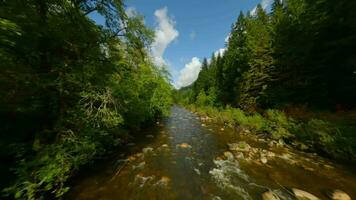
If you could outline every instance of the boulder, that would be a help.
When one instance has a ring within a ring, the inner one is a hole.
[[[234,143],[228,144],[230,150],[233,151],[241,151],[246,152],[250,150],[250,148],[249,144],[248,144],[245,142],[240,142],[238,143]]]
[[[271,191],[266,191],[268,192],[264,192],[262,195],[262,199],[265,200],[280,200],[280,199],[276,194]]]
[[[333,200],[351,200],[351,198],[348,194],[343,191],[337,189],[335,190],[329,194],[329,198]]]
[[[305,191],[298,189],[294,188],[292,189],[294,196],[297,198],[295,199],[302,200],[320,200],[320,199],[312,194],[309,193]]]
[[[231,161],[234,160],[234,157],[232,153],[227,151],[225,153],[224,151],[224,156],[229,160]]]

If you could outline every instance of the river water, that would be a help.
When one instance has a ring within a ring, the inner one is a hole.
[[[203,199],[221,200],[240,199],[261,199],[261,194],[266,191],[273,191],[283,199],[292,199],[290,188],[297,188],[308,192],[322,199],[327,199],[326,193],[331,190],[338,189],[345,191],[354,199],[356,198],[356,175],[354,170],[334,163],[326,159],[321,158],[313,154],[298,152],[282,144],[276,144],[243,132],[239,134],[236,130],[205,120],[201,121],[199,116],[180,107],[174,106],[169,117],[150,130],[146,130],[139,134],[144,140],[140,142],[128,144],[125,151],[108,161],[104,161],[83,172],[73,181],[71,189],[66,199],[90,200],[95,199],[109,200],[170,199],[196,200]]]

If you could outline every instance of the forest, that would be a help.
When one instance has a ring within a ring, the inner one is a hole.
[[[6,187],[2,193],[11,198],[22,199],[51,199],[61,196],[68,191],[66,182],[80,166],[91,162],[126,141],[131,131],[137,130],[144,125],[152,123],[160,117],[168,114],[171,103],[171,87],[169,83],[169,76],[165,70],[154,65],[148,55],[146,47],[152,42],[153,32],[144,26],[142,16],[127,17],[122,0],[105,0],[101,1],[81,0],[59,1],[35,0],[6,0],[0,2],[0,61],[1,65],[0,84],[0,111],[1,125],[0,129],[1,183],[1,188]],[[98,25],[87,16],[92,12],[97,12],[105,17],[105,25]],[[15,171],[8,171],[12,167]]]
[[[354,50],[356,43],[356,13],[352,10],[356,9],[356,2],[323,0],[312,1],[308,0],[287,0],[283,1],[275,0],[272,5],[271,12],[267,13],[259,4],[254,13],[245,13],[241,12],[232,27],[226,46],[226,51],[222,54],[214,54],[208,59],[203,60],[202,67],[197,80],[191,85],[176,92],[175,100],[183,105],[193,106],[193,110],[197,110],[206,114],[220,118],[224,122],[250,127],[260,134],[266,134],[275,139],[282,139],[302,149],[316,151],[328,156],[346,159],[355,160],[356,147],[354,110],[356,105],[356,55]]]
[[[126,148],[138,138],[156,138],[155,133],[143,136],[145,128],[162,127],[156,135],[162,135],[161,143],[143,148],[142,152],[127,157],[122,168],[115,173],[114,179],[121,169],[131,172],[137,169],[144,169],[152,162],[158,166],[179,166],[157,170],[156,177],[142,173],[134,174],[130,184],[138,180],[144,180],[140,187],[149,181],[156,180],[155,187],[160,184],[160,190],[174,181],[164,172],[174,169],[175,179],[193,177],[187,170],[200,177],[204,173],[213,176],[220,170],[187,169],[196,157],[180,156],[179,151],[199,149],[191,155],[198,157],[201,150],[212,151],[218,143],[194,143],[194,139],[207,140],[204,120],[213,119],[224,126],[214,132],[239,129],[258,135],[262,141],[289,147],[343,163],[356,163],[356,1],[346,0],[274,0],[269,12],[259,4],[254,11],[240,12],[231,28],[225,51],[204,59],[197,80],[189,86],[178,89],[174,89],[168,68],[156,65],[150,53],[150,46],[154,42],[155,32],[145,25],[145,17],[137,13],[127,15],[124,0],[0,0],[0,160],[0,199],[63,199],[70,192],[73,178],[84,168]],[[205,157],[213,164],[226,162],[236,159],[231,152],[224,152],[224,156],[210,159],[214,152]],[[198,195],[196,191],[185,192],[173,187],[176,193],[164,191],[172,195],[168,200],[183,194]],[[89,16],[95,12],[104,18],[104,24],[99,24]],[[152,195],[160,195],[159,189],[143,190]],[[197,189],[203,193],[216,186],[210,186],[206,189],[199,185]],[[142,193],[128,194],[124,188],[116,191],[128,196]],[[227,197],[237,195],[224,187]],[[267,163],[267,157],[261,160],[256,160],[261,165]],[[193,124],[192,120],[203,120],[204,124]],[[164,160],[168,154],[177,161]],[[136,165],[131,164],[140,159],[148,159]],[[192,182],[181,187],[190,187],[199,181]],[[148,160],[153,156],[158,156],[158,160]],[[170,116],[168,122],[159,123]],[[230,188],[242,191],[236,186]],[[124,172],[121,179],[126,180]],[[170,115],[173,109],[176,115]],[[203,162],[198,166],[206,166]]]

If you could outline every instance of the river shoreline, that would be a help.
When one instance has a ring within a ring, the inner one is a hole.
[[[220,199],[226,200],[239,198],[260,199],[265,191],[272,191],[284,196],[289,195],[285,188],[294,188],[309,192],[319,197],[327,198],[323,191],[339,189],[351,195],[356,195],[353,184],[356,180],[356,174],[335,163],[314,154],[299,152],[285,145],[277,145],[269,146],[267,142],[251,134],[237,134],[234,127],[223,127],[221,123],[217,123],[210,119],[201,121],[202,117],[175,105],[172,109],[172,114],[155,128],[137,134],[142,136],[142,143],[127,144],[127,148],[134,149],[124,154],[120,152],[110,160],[99,163],[100,167],[92,166],[89,170],[81,172],[76,181],[71,184],[73,186],[66,199],[96,199],[100,198],[115,199],[119,196],[123,199]],[[164,197],[160,194],[171,194]]]

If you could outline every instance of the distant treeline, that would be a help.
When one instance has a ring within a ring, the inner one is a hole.
[[[197,101],[201,104],[217,106],[230,105],[251,112],[261,109],[297,104],[319,109],[340,110],[356,107],[356,1],[342,0],[335,1],[331,0],[275,0],[270,13],[266,13],[259,4],[254,12],[245,14],[241,12],[237,20],[232,27],[225,53],[221,55],[213,56],[209,59],[204,59],[199,77],[191,86],[181,89],[177,96],[180,102],[192,103]]]

